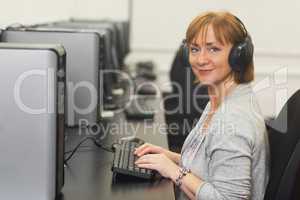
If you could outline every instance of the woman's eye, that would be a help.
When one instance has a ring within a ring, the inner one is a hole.
[[[220,50],[219,48],[215,47],[210,47],[208,50],[211,52],[216,52]]]
[[[200,50],[198,48],[194,47],[190,47],[190,51],[193,53],[196,53]]]

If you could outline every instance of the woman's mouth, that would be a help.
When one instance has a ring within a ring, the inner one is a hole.
[[[202,74],[207,74],[213,71],[215,69],[198,69],[197,71]]]

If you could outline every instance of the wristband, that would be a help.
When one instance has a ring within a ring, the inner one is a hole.
[[[180,173],[176,179],[175,182],[176,186],[180,187],[182,183],[182,181],[181,181],[183,177],[187,175],[187,173],[190,173],[190,169],[182,168],[179,170]]]

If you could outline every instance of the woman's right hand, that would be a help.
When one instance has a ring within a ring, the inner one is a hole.
[[[159,146],[154,145],[149,143],[146,143],[142,145],[135,149],[137,150],[133,151],[135,152],[133,153],[139,157],[143,156],[143,155],[151,153],[152,154],[165,154],[167,150]]]

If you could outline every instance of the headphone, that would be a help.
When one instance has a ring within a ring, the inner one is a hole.
[[[245,68],[252,62],[253,58],[253,54],[254,48],[251,37],[250,36],[245,26],[241,20],[238,17],[234,16],[243,29],[245,36],[244,40],[236,44],[234,44],[229,54],[229,56],[228,61],[230,66],[234,72],[239,72],[240,76],[241,80],[245,72]],[[185,64],[185,66],[190,66],[189,61],[189,49],[185,39],[184,39],[181,46],[182,51],[183,55],[183,59]]]

